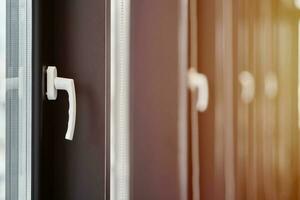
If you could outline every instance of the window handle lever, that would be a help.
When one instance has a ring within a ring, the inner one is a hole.
[[[47,96],[48,100],[56,100],[57,98],[57,90],[63,90],[67,91],[69,99],[69,116],[67,132],[66,131],[65,139],[70,140],[74,139],[73,138],[75,128],[76,116],[76,95],[74,81],[73,79],[58,77],[57,76],[57,70],[55,66],[49,66],[47,69]]]
[[[239,80],[241,87],[241,98],[244,103],[248,104],[252,102],[254,100],[255,96],[255,79],[253,75],[250,72],[246,71],[242,71],[239,75]]]
[[[191,90],[194,91],[196,90],[197,92],[197,98],[196,107],[199,112],[203,112],[206,111],[209,103],[209,89],[207,77],[203,74],[197,72],[195,69],[191,68],[188,73],[188,84]]]

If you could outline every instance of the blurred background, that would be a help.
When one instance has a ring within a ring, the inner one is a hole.
[[[196,123],[192,114],[189,124],[198,123],[200,168],[200,181],[199,192],[202,199],[300,199],[300,152],[299,121],[300,117],[299,80],[299,33],[300,1],[284,0],[220,0],[212,1],[200,0],[196,1],[190,0],[189,18],[190,46],[190,63],[194,63],[193,53],[197,44],[197,70],[208,77],[210,92],[209,108],[204,112],[198,113]],[[191,133],[191,143],[195,137]],[[194,188],[193,197],[198,188]],[[199,170],[192,167],[192,172]],[[191,185],[196,184],[190,180]],[[191,113],[196,111],[190,109]]]
[[[112,61],[112,102],[119,102],[118,105],[125,106],[122,114],[116,110],[112,117],[122,116],[114,119],[116,120],[114,126],[122,129],[112,128],[112,142],[123,144],[111,147],[112,161],[112,183],[118,182],[117,165],[126,165],[123,179],[127,199],[259,200],[261,199],[284,200],[300,199],[300,0],[130,0],[130,20],[127,17],[124,23],[130,27],[124,38],[130,38],[129,46],[124,46],[130,50],[120,54],[128,56],[131,60],[122,64]],[[209,98],[208,107],[197,108],[197,102],[204,101],[203,88],[190,88],[188,72],[194,71],[205,80],[207,79]],[[116,79],[124,76],[127,88],[125,101],[119,96],[122,86]],[[117,119],[129,126],[117,126]],[[127,162],[121,159],[118,162],[118,152]],[[119,189],[113,184],[111,185],[115,192]],[[112,53],[119,48],[112,47]],[[121,134],[124,143],[120,143]]]

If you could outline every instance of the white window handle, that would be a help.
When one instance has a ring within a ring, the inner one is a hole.
[[[255,81],[254,77],[250,72],[246,71],[242,71],[239,75],[239,81],[241,85],[241,98],[244,103],[248,104],[252,102],[254,100],[255,96]]]
[[[207,109],[209,101],[209,90],[207,77],[203,74],[199,73],[195,70],[192,67],[189,71],[188,82],[189,82],[189,86],[192,91],[195,90],[197,90],[197,95],[198,93],[196,107],[199,112],[203,112]]]
[[[67,132],[66,131],[65,139],[70,140],[74,139],[73,138],[75,126],[76,116],[76,95],[74,83],[73,79],[72,79],[57,77],[57,70],[55,66],[49,66],[47,69],[47,96],[48,100],[56,100],[57,98],[57,90],[63,90],[67,91],[69,98],[69,116]]]

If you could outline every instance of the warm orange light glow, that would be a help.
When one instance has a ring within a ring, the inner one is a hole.
[[[297,8],[300,9],[300,0],[295,0],[294,3]]]

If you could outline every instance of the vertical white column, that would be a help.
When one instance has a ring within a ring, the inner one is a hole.
[[[111,200],[130,200],[129,192],[130,184],[129,178],[130,168],[129,169],[130,162],[130,158],[129,154],[130,150],[129,145],[130,135],[129,118],[130,120],[129,111],[129,60],[130,50],[129,46],[130,42],[130,0],[112,0],[111,3],[111,192]]]
[[[187,92],[187,80],[188,52],[188,0],[180,0],[179,7],[180,11],[179,12],[179,33],[178,37],[179,43],[178,53],[179,65],[179,76],[178,99],[179,103],[178,114],[178,145],[179,149],[178,160],[179,164],[180,192],[180,200],[187,200],[188,196],[188,139],[187,113],[187,97],[188,99]]]

